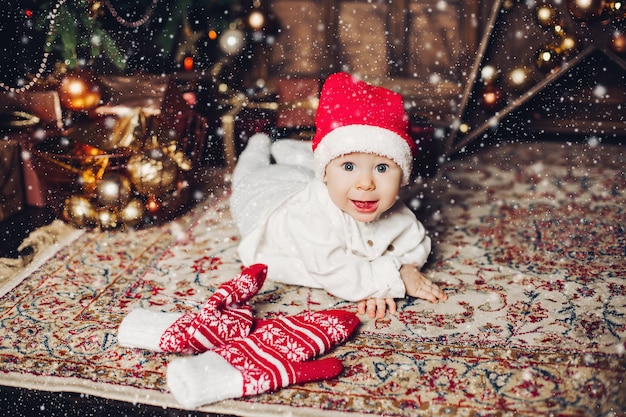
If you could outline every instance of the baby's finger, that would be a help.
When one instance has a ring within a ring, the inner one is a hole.
[[[369,317],[372,318],[376,317],[377,304],[377,300],[373,299],[368,299],[367,302],[367,312]]]
[[[366,300],[362,300],[357,303],[357,312],[360,316],[361,315],[365,314],[367,309],[367,305]]]
[[[376,299],[376,304],[377,312],[376,317],[379,318],[384,318],[386,313],[387,301],[384,299]]]
[[[447,299],[447,295],[435,284],[427,280],[417,292],[417,297],[428,300],[429,301],[435,303],[440,300],[444,301]]]
[[[431,302],[435,303],[439,300],[435,294],[430,288],[426,288],[422,287],[418,291],[416,295],[419,298],[424,299]]]
[[[446,293],[439,289],[436,289],[438,290],[432,293],[438,302],[439,301],[445,301],[449,298],[448,297]]]
[[[444,301],[448,299],[448,297],[446,293],[437,285],[436,284],[432,284],[432,292],[435,296],[438,299]]]

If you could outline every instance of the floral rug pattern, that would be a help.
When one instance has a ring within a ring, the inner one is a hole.
[[[355,338],[330,353],[343,361],[346,370],[337,379],[287,388],[274,393],[205,406],[202,410],[240,415],[321,415],[361,416],[366,415],[407,416],[620,416],[626,414],[626,172],[626,156],[622,147],[559,143],[503,145],[465,156],[444,166],[438,178],[411,186],[412,204],[432,235],[434,251],[424,272],[444,288],[450,300],[438,305],[415,299],[400,300],[398,315],[376,320],[364,318]],[[121,347],[116,342],[117,325],[132,308],[141,307],[164,311],[195,311],[220,283],[234,276],[242,267],[236,251],[238,236],[228,210],[228,192],[218,192],[187,214],[166,225],[138,231],[88,232],[60,251],[0,299],[0,384],[42,389],[84,392],[121,400],[177,407],[165,384],[165,368],[174,356]],[[266,317],[332,308],[356,308],[321,291],[272,283],[269,279],[253,301],[257,316]]]

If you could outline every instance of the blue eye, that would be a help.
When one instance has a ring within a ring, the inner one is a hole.
[[[388,166],[385,164],[380,164],[376,166],[376,171],[379,173],[383,173],[387,171],[388,170]]]
[[[354,169],[354,164],[350,162],[347,162],[343,164],[343,167],[345,171],[353,171]]]

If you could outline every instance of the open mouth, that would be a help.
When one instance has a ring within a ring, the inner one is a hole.
[[[353,205],[356,209],[357,211],[365,213],[370,213],[376,211],[376,210],[378,206],[378,202],[376,201],[363,201],[351,200],[351,201]]]

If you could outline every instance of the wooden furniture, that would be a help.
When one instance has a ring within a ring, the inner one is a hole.
[[[270,47],[268,64],[269,84],[281,78],[315,78],[323,81],[329,74],[339,71],[350,72],[371,83],[382,85],[404,95],[412,113],[418,113],[434,120],[451,120],[453,109],[450,103],[458,100],[467,70],[478,45],[479,2],[467,0],[454,0],[443,2],[435,0],[404,0],[384,2],[360,0],[272,0],[269,4],[270,10],[276,17],[280,30]]]

